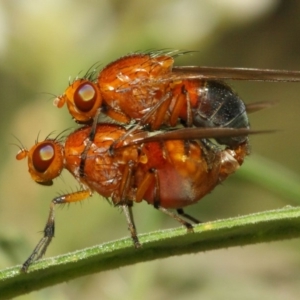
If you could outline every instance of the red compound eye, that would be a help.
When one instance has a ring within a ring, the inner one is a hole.
[[[35,169],[37,171],[41,173],[46,172],[49,167],[54,159],[55,153],[53,145],[50,143],[45,143],[47,142],[40,144],[34,151],[32,157],[32,162]]]
[[[88,83],[84,83],[78,87],[74,94],[74,103],[77,109],[78,109],[83,112],[87,112],[91,110],[94,106],[95,103],[97,99],[97,93],[95,89],[92,84]]]

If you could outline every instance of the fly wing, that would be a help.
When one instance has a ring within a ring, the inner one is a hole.
[[[167,74],[171,77],[165,79],[166,81],[171,79],[176,80],[192,79],[215,80],[240,80],[257,81],[280,82],[300,82],[300,71],[278,70],[266,69],[244,68],[236,68],[214,67],[183,66],[175,66],[172,70],[172,74]]]
[[[141,144],[149,142],[156,142],[170,140],[196,140],[208,138],[234,137],[240,136],[244,136],[256,134],[269,133],[275,132],[275,130],[253,130],[245,128],[241,128],[237,129],[233,128],[221,128],[186,128],[171,130],[163,132],[162,131],[148,132],[140,132],[129,137],[125,141],[124,146],[128,146],[136,144]]]
[[[268,101],[260,101],[262,102],[257,102],[246,104],[245,103],[246,108],[246,112],[249,113],[253,113],[259,111],[263,109],[269,108],[277,104],[276,102]]]

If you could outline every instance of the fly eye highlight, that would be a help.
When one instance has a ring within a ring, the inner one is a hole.
[[[88,83],[83,83],[83,84],[79,86],[76,90],[74,94],[74,103],[75,105],[79,110],[83,112],[87,112],[91,110],[94,106],[97,99],[97,92],[95,88],[92,84]]]
[[[89,122],[94,118],[97,113],[98,109],[102,107],[102,99],[100,89],[97,84],[85,79],[77,79],[66,89],[64,94],[58,97],[54,101],[54,105],[60,108],[66,103],[70,113],[75,120],[80,123],[84,123]]]
[[[18,160],[24,159],[26,156],[28,159],[28,170],[31,176],[34,181],[40,184],[47,185],[51,185],[53,179],[59,176],[64,167],[64,149],[62,144],[55,140],[49,140],[37,143],[30,150],[22,149],[17,155]]]
[[[33,166],[37,172],[44,173],[50,166],[54,159],[55,155],[55,149],[54,149],[52,144],[50,143],[43,143],[39,145],[38,145],[34,151],[32,155],[32,162]]]

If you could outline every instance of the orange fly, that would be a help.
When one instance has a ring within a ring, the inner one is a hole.
[[[114,205],[123,208],[133,242],[136,248],[140,247],[131,211],[133,203],[137,203],[145,200],[156,208],[177,220],[186,227],[188,231],[192,231],[192,226],[187,220],[198,223],[196,219],[184,213],[182,208],[197,202],[231,174],[239,168],[248,152],[248,139],[237,145],[225,148],[211,142],[208,138],[214,138],[244,136],[254,132],[246,128],[242,129],[214,128],[186,128],[163,132],[150,132],[142,130],[137,130],[133,133],[127,134],[127,137],[117,144],[114,143],[128,132],[124,127],[112,124],[97,124],[94,139],[86,153],[84,169],[80,170],[82,155],[86,146],[86,141],[91,130],[91,126],[86,126],[75,131],[67,137],[64,143],[59,139],[46,138],[43,142],[38,142],[29,150],[22,148],[17,155],[18,160],[27,158],[30,175],[35,182],[45,185],[51,185],[54,178],[58,177],[63,169],[67,169],[79,183],[81,187],[79,191],[59,196],[53,199],[50,206],[50,211],[44,231],[44,235],[30,256],[23,265],[22,270],[26,271],[32,263],[43,256],[54,235],[54,210],[56,205],[81,201],[89,197],[94,192],[111,199]],[[176,214],[168,209],[177,209]]]
[[[300,81],[300,72],[271,70],[226,68],[190,67],[174,67],[174,58],[182,53],[173,54],[159,51],[150,53],[137,53],[120,58],[107,66],[98,74],[95,70],[87,73],[83,78],[77,79],[66,89],[65,93],[55,99],[55,105],[60,108],[66,103],[71,114],[77,122],[91,125],[71,133],[63,143],[58,139],[49,139],[38,143],[29,150],[22,148],[16,159],[28,158],[29,171],[34,181],[46,185],[52,184],[52,180],[58,176],[65,167],[81,185],[81,191],[56,197],[51,201],[49,217],[44,230],[44,235],[30,256],[23,265],[22,269],[26,271],[33,262],[43,256],[54,235],[54,209],[56,204],[61,204],[82,201],[95,192],[105,197],[111,198],[113,203],[123,208],[135,248],[140,246],[131,211],[133,203],[144,200],[158,209],[171,216],[185,226],[188,230],[192,230],[192,225],[187,221],[198,222],[194,218],[184,213],[182,208],[198,201],[216,186],[239,168],[248,152],[248,134],[253,133],[249,128],[248,113],[267,106],[267,103],[246,105],[227,84],[221,80]],[[134,123],[130,130],[114,124],[98,124],[98,116],[102,113],[121,123]],[[188,128],[171,130],[171,127],[178,125],[178,121]],[[166,132],[156,132],[163,125],[168,128]],[[209,138],[214,138],[219,144],[212,143]],[[168,210],[176,208],[177,214]],[[146,125],[152,132],[144,130]]]
[[[95,128],[99,114],[102,112],[120,123],[138,122],[139,125],[146,125],[153,130],[159,129],[161,125],[174,126],[178,124],[178,119],[188,127],[206,127],[249,128],[247,113],[252,110],[252,106],[246,106],[241,99],[223,80],[242,80],[284,82],[300,82],[300,72],[292,71],[254,69],[195,67],[191,66],[181,67],[173,66],[175,57],[185,52],[172,52],[157,51],[149,53],[136,53],[122,57],[111,63],[98,73],[94,70],[89,72],[82,78],[77,79],[69,85],[64,94],[56,98],[54,103],[57,107],[61,107],[66,103],[70,113],[77,122],[84,123],[89,123],[94,120],[93,130]],[[236,145],[243,141],[246,137],[227,137],[219,140],[218,142],[225,145]]]

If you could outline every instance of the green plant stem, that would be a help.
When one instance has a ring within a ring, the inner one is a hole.
[[[295,238],[300,236],[300,208],[287,207],[283,209],[270,211],[228,219],[205,223],[195,226],[194,233],[188,234],[184,228],[154,232],[139,236],[143,247],[137,250],[133,248],[131,240],[127,238],[55,257],[38,261],[29,268],[29,272],[25,274],[20,272],[20,265],[0,271],[0,299],[8,299],[82,276],[133,264],[171,256],[193,253],[210,250],[287,239]]]

